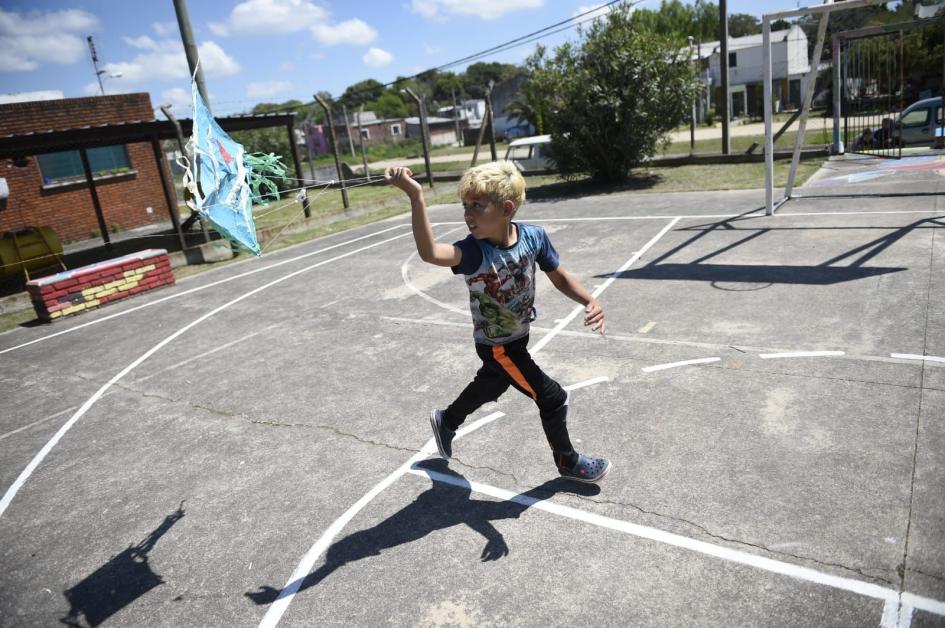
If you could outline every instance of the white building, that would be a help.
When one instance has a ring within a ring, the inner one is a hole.
[[[762,34],[729,39],[729,86],[732,117],[748,115],[760,117],[763,113],[763,55]],[[804,96],[803,77],[810,69],[807,36],[799,26],[795,25],[790,29],[771,32],[774,89],[773,94],[776,110],[799,107]],[[717,103],[721,97],[721,67],[720,42],[701,43],[701,56],[703,68],[703,79],[709,83],[713,103]]]

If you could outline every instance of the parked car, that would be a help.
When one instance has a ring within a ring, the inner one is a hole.
[[[893,127],[899,129],[893,133],[895,138],[901,137],[903,145],[910,145],[920,144],[931,145],[935,142],[936,132],[942,125],[943,109],[941,96],[921,100],[914,103],[904,110],[901,117],[901,129],[898,123]]]
[[[540,171],[554,169],[554,163],[546,154],[551,141],[551,135],[540,135],[513,140],[509,143],[505,159],[513,162],[520,171]]]

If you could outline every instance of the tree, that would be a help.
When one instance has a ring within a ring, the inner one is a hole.
[[[758,34],[762,32],[761,25],[759,19],[752,15],[742,13],[730,14],[728,18],[729,30],[729,36],[733,38],[741,37]]]
[[[380,98],[385,91],[385,85],[374,79],[367,79],[349,86],[338,100],[338,104],[347,106],[348,108],[357,109],[361,103]]]
[[[495,62],[478,62],[468,66],[463,76],[463,84],[465,92],[473,97],[482,98],[490,80],[497,84],[514,77],[524,72],[520,66]]]
[[[385,91],[379,98],[366,104],[365,109],[372,111],[380,118],[405,118],[410,114],[407,106],[403,99],[395,92],[391,91]]]
[[[505,113],[516,118],[518,124],[527,123],[533,127],[539,135],[545,134],[545,100],[539,91],[539,86],[528,80],[523,84],[517,97],[505,105]]]
[[[542,47],[526,62],[536,94],[545,104],[544,127],[552,137],[550,152],[560,171],[568,177],[586,173],[601,182],[619,182],[628,179],[631,167],[653,154],[668,141],[669,132],[687,118],[697,84],[691,65],[677,42],[646,29],[635,29],[630,4],[621,4],[608,15],[580,32],[580,42],[563,44],[548,57]]]

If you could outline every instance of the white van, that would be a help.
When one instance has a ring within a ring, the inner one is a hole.
[[[920,144],[931,145],[935,142],[936,132],[942,125],[943,109],[941,96],[917,101],[904,110],[901,119],[901,135],[904,145],[911,145]],[[898,137],[898,132],[893,134]]]
[[[513,162],[520,171],[540,171],[554,169],[554,162],[547,155],[547,149],[551,141],[551,135],[542,135],[513,140],[509,143],[505,159]]]

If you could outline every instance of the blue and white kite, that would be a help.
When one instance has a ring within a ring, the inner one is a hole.
[[[268,198],[279,198],[278,188],[264,173],[285,178],[285,169],[277,156],[246,153],[243,146],[232,139],[215,121],[199,93],[196,84],[192,82],[193,107],[194,111],[192,137],[188,145],[190,160],[184,176],[184,186],[190,192],[187,204],[226,238],[237,243],[258,256],[262,253],[257,239],[252,210],[253,203],[265,203]]]

